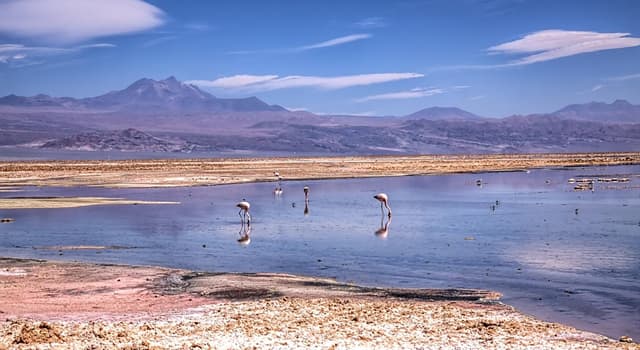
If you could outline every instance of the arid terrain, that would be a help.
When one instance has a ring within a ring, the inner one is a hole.
[[[266,181],[275,181],[274,171],[278,171],[284,180],[321,179],[419,175],[470,172],[507,171],[524,171],[531,168],[583,166],[640,164],[640,152],[622,152],[616,153],[489,155],[435,155],[413,156],[390,156],[279,158],[194,159],[131,160],[97,161],[42,161],[0,162],[0,186],[89,186],[112,187],[166,187],[227,184]]]
[[[0,349],[65,349],[88,348],[113,349],[184,349],[291,348],[344,349],[361,348],[480,348],[639,349],[637,344],[621,342],[561,325],[537,320],[493,300],[500,296],[493,292],[470,290],[390,289],[370,288],[338,283],[332,280],[279,274],[233,274],[199,273],[172,269],[12,259],[0,259],[0,312],[5,320],[0,323]]]

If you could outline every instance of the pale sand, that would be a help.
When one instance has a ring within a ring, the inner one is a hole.
[[[142,205],[175,204],[180,204],[180,202],[154,201],[148,201],[132,200],[120,198],[90,197],[21,197],[17,198],[0,198],[0,209],[34,209],[57,208],[70,208],[99,205]]]
[[[287,180],[396,176],[468,172],[513,171],[551,167],[640,164],[640,152],[621,152],[616,153],[562,154],[484,155],[394,156],[255,158],[229,159],[174,159],[152,160],[82,161],[44,161],[0,162],[0,186],[22,186],[27,185],[48,186],[152,187],[165,187],[226,184],[276,180],[272,172],[277,171]]]
[[[246,348],[375,349],[438,349],[447,348],[470,349],[640,349],[638,344],[624,343],[555,323],[544,322],[522,314],[510,307],[493,301],[499,294],[486,291],[466,290],[394,289],[369,288],[338,283],[334,280],[278,274],[222,274],[200,273],[172,269],[10,259],[0,259],[0,312],[5,320],[0,323],[0,349],[242,349]]]

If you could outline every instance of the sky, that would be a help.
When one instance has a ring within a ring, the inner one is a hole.
[[[222,98],[256,96],[269,103],[320,114],[405,115],[431,106],[455,106],[483,116],[502,117],[510,115],[551,112],[570,104],[621,99],[640,105],[640,0],[585,1],[509,0],[288,1],[284,0],[263,1],[77,0],[0,0],[0,96],[11,94],[30,96],[40,93],[56,96],[87,97],[121,89],[141,78],[162,79],[173,76]]]

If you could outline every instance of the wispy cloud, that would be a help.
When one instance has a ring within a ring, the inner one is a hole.
[[[632,74],[620,76],[612,77],[607,79],[607,80],[612,81],[623,81],[636,79],[640,79],[640,73],[635,73],[637,74]]]
[[[605,86],[601,84],[597,84],[599,85],[595,85],[591,90],[591,92],[595,92],[603,88]]]
[[[84,50],[98,48],[110,48],[115,47],[115,45],[106,43],[99,43],[95,44],[81,45],[67,48],[57,47],[31,46],[27,46],[20,44],[0,44],[0,63],[9,64],[14,67],[18,67],[23,66],[44,63],[42,59],[44,57],[71,54],[79,52]]]
[[[430,88],[426,89],[422,88],[416,88],[411,90],[381,94],[373,95],[364,97],[356,100],[356,102],[364,102],[376,100],[386,100],[405,99],[409,99],[426,97],[445,93],[447,91],[445,89],[437,88]]]
[[[373,36],[370,34],[354,34],[332,39],[325,41],[309,45],[298,47],[293,50],[299,51],[303,51],[340,45],[348,43],[365,39],[371,38]]]
[[[0,2],[0,33],[14,37],[20,37],[29,38],[36,41],[60,44],[72,44],[100,37],[138,32],[160,26],[165,22],[165,15],[163,11],[152,5],[140,0],[112,0],[108,1],[94,0],[21,0],[19,1],[6,1]]]
[[[217,79],[212,81],[201,80],[197,80],[186,82],[191,84],[209,87],[222,88],[241,88],[258,85],[272,81],[277,80],[278,76],[276,75],[234,75],[236,76],[225,77]]]
[[[146,48],[156,46],[169,41],[173,41],[179,37],[175,35],[166,35],[168,36],[164,36],[149,40],[143,43],[142,46]]]
[[[491,53],[498,54],[531,54],[527,56],[500,66],[511,66],[532,64],[585,53],[607,50],[633,47],[640,46],[640,38],[631,37],[629,33],[604,33],[585,31],[545,30],[529,34],[520,39],[491,47],[487,50]]]
[[[357,27],[362,28],[377,28],[386,27],[387,25],[386,21],[381,17],[369,17],[361,20],[353,24]]]
[[[476,95],[478,96],[473,96],[468,99],[473,101],[477,100],[483,99],[487,96],[483,95]]]
[[[325,89],[339,89],[357,86],[369,85],[422,77],[425,75],[418,73],[377,73],[375,74],[367,74],[329,77],[307,76],[299,76],[297,75],[280,77],[276,75],[238,75],[211,80],[196,80],[188,81],[188,83],[204,87],[247,90],[254,91],[267,91],[280,89],[293,88],[309,87]]]
[[[302,52],[315,49],[331,47],[345,44],[361,40],[367,39],[373,36],[370,34],[365,33],[361,34],[353,34],[335,38],[320,42],[302,46],[289,48],[272,49],[256,50],[251,50],[233,51],[227,53],[229,54],[241,55],[244,54],[271,53],[291,53]]]

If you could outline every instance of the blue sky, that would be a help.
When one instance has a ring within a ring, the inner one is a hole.
[[[141,77],[160,79],[172,76],[195,84],[219,97],[242,97],[254,95],[270,103],[320,113],[342,113],[372,115],[404,115],[429,106],[456,106],[487,117],[553,111],[568,104],[621,99],[640,104],[640,1],[461,0],[457,1],[247,1],[29,0],[0,0],[0,94],[34,95],[40,92],[56,96],[88,97],[123,88]]]

